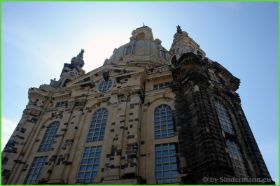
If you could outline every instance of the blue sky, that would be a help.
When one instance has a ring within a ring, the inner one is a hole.
[[[101,3],[41,3],[12,3],[4,2],[2,8],[2,109],[2,149],[21,117],[22,112],[28,102],[28,88],[37,87],[42,84],[48,84],[52,78],[58,78],[64,63],[69,63],[70,59],[78,54],[81,48],[85,49],[84,57],[85,61],[84,69],[88,72],[102,65],[105,59],[110,57],[114,49],[128,42],[131,35],[132,30],[145,24],[152,28],[154,37],[162,40],[162,45],[169,50],[178,24],[199,44],[209,58],[220,63],[242,81],[238,92],[241,98],[243,108],[260,149],[270,172],[274,180],[278,181],[278,107],[277,56],[278,48],[277,3],[207,3],[181,2],[175,3],[167,2],[141,3],[137,2],[131,3],[113,3],[109,2]]]

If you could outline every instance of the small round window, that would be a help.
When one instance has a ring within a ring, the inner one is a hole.
[[[111,89],[112,85],[112,80],[108,79],[110,80],[104,81],[103,81],[99,84],[98,89],[100,92],[104,93]]]

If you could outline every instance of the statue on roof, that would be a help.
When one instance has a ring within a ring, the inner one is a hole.
[[[71,65],[75,65],[73,66],[78,67],[82,68],[84,64],[83,56],[84,50],[85,49],[81,49],[81,51],[77,56],[72,58],[71,63]]]
[[[177,29],[177,33],[181,34],[182,33],[183,33],[181,28],[178,24]]]
[[[84,49],[81,49],[81,52],[76,56],[78,57],[82,59],[83,59],[83,57]]]

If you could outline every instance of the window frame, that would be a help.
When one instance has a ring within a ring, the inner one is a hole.
[[[239,147],[234,141],[226,140],[226,145],[229,156],[231,160],[234,171],[236,176],[239,177],[248,177],[247,169],[244,163],[244,161]]]
[[[176,143],[166,143],[164,144],[156,144],[155,147],[155,174],[155,180],[157,184],[173,183],[177,183],[178,168],[177,151]]]
[[[220,124],[220,126],[223,131],[232,135],[235,135],[235,131],[229,114],[226,109],[224,105],[220,101],[216,100],[214,103],[215,110]]]
[[[160,104],[162,105],[158,105],[154,110],[154,138],[157,139],[167,138],[175,136],[176,132],[175,127],[175,123],[173,118],[173,114],[172,110],[170,106],[166,104]]]
[[[60,123],[58,122],[60,121],[55,121],[48,125],[46,132],[45,130],[45,132],[44,136],[39,147],[38,152],[44,152],[51,151],[52,149],[52,148],[54,141],[56,135],[59,128]]]
[[[79,170],[78,170],[76,178],[77,178],[76,182],[78,183],[85,184],[94,183],[99,171],[99,168],[102,151],[102,146],[100,145],[96,146],[86,147],[84,149],[80,163]]]
[[[107,121],[108,123],[108,118],[109,114],[107,109],[102,107],[102,108],[97,109],[94,113],[92,117],[91,122],[89,127],[89,131],[87,137],[87,142],[101,141],[105,140],[104,139],[106,129]]]
[[[113,85],[113,81],[112,79],[108,79],[107,81],[104,80],[100,82],[97,88],[98,91],[103,94],[109,91],[109,89],[110,91]]]
[[[33,160],[28,172],[26,176],[26,178],[24,183],[27,184],[38,184],[40,176],[41,176],[41,173],[44,167],[45,163],[47,159],[47,156],[38,156],[40,157],[35,157]]]

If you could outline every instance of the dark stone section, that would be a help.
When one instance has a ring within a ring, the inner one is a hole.
[[[218,63],[199,56],[192,53],[182,54],[178,61],[173,59],[170,67],[174,81],[171,87],[176,96],[175,105],[175,118],[179,139],[178,145],[179,171],[181,175],[181,183],[190,184],[210,183],[204,177],[218,178],[215,183],[227,183],[220,180],[221,177],[228,178],[234,178],[236,177],[230,156],[228,154],[225,141],[229,139],[232,140],[239,146],[249,178],[266,178],[265,183],[273,183],[257,145],[245,116],[240,105],[240,99],[237,93],[234,92],[239,88],[240,80],[234,76]],[[222,131],[214,105],[215,100],[222,101],[228,111],[232,120],[232,124],[236,134],[232,135]],[[210,69],[215,71],[221,79],[221,83],[212,81],[208,74]],[[253,183],[263,184],[263,182],[248,182]],[[246,182],[239,182],[241,184]]]

